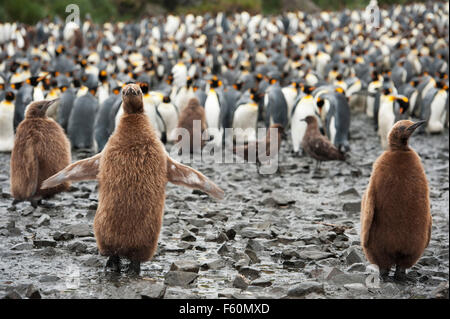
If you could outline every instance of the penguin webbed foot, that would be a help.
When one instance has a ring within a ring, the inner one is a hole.
[[[109,257],[106,263],[105,270],[110,271],[117,273],[120,273],[120,268],[121,264],[120,257],[116,255],[114,255]]]
[[[417,280],[411,276],[407,274],[406,273],[406,269],[400,267],[396,267],[396,270],[394,276],[395,281],[403,283],[411,282],[409,283],[415,283]]]
[[[40,206],[42,203],[42,199],[32,199],[31,198],[30,203],[33,208],[37,208],[39,204]]]
[[[130,263],[129,263],[126,271],[128,275],[134,276],[138,276],[140,273],[140,269],[141,271],[140,264],[142,264],[138,261],[130,261]]]
[[[389,276],[390,269],[380,269],[380,275],[379,273],[380,279],[384,282],[394,282],[394,280],[390,277]]]

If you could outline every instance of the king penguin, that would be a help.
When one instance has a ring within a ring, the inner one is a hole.
[[[14,128],[13,124],[14,120],[14,111],[15,107],[13,102],[15,97],[14,93],[11,91],[7,91],[5,94],[5,99],[0,102],[0,152],[9,152],[13,149],[14,143]]]

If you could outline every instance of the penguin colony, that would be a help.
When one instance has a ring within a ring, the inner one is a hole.
[[[380,28],[367,25],[363,11],[322,12],[308,15],[302,12],[288,12],[280,16],[268,17],[241,12],[232,15],[176,16],[146,18],[136,23],[95,24],[88,18],[81,25],[65,24],[59,19],[42,21],[34,26],[12,23],[0,23],[0,152],[11,152],[11,189],[16,200],[30,200],[34,205],[42,196],[66,189],[70,182],[91,179],[99,180],[99,206],[94,224],[99,251],[110,258],[106,264],[115,270],[120,270],[120,257],[129,258],[131,272],[139,273],[140,263],[150,259],[155,251],[163,213],[165,184],[169,182],[202,190],[216,198],[224,197],[222,191],[202,174],[171,159],[166,153],[162,143],[177,143],[176,127],[185,127],[194,136],[191,120],[201,120],[201,132],[216,130],[212,140],[201,140],[200,149],[208,142],[224,145],[236,151],[242,149],[246,160],[248,147],[270,142],[257,139],[258,125],[278,129],[278,148],[267,147],[277,153],[284,138],[292,139],[292,156],[310,156],[318,161],[346,159],[351,147],[351,112],[363,112],[380,137],[380,148],[387,151],[377,160],[362,206],[361,223],[361,243],[368,259],[379,266],[381,275],[386,276],[392,266],[397,266],[396,277],[401,279],[422,254],[430,239],[431,219],[426,178],[419,156],[406,145],[412,133],[439,134],[448,128],[448,3],[430,2],[380,10]],[[389,184],[385,169],[397,170],[399,183],[406,178],[405,170],[415,170],[416,181],[410,186]],[[94,151],[99,154],[70,165],[70,148],[68,138],[72,148]],[[117,227],[125,217],[111,212],[122,207],[124,212],[135,204],[137,221]],[[242,129],[236,138],[249,142],[242,148],[225,139],[226,128]],[[127,201],[115,204],[114,197],[133,188]],[[23,165],[32,164],[40,168],[32,177]],[[402,210],[397,205],[408,200],[414,212]],[[121,185],[107,176],[123,176]],[[42,131],[41,142],[28,145]],[[420,222],[409,221],[409,212]],[[136,231],[136,238],[126,238],[128,234]],[[409,201],[414,192],[417,205]],[[139,233],[141,225],[152,226]],[[380,191],[387,192],[389,196],[380,196]]]

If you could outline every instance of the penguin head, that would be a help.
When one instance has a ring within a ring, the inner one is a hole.
[[[6,101],[12,102],[15,98],[15,94],[11,91],[7,91],[5,94],[5,97]]]
[[[407,148],[409,138],[414,132],[417,128],[425,124],[428,121],[419,121],[415,123],[409,120],[401,120],[396,122],[390,131],[388,137],[389,145],[390,149],[403,149]]]
[[[45,118],[46,116],[46,112],[49,107],[56,102],[60,100],[58,99],[54,99],[52,100],[44,100],[33,102],[29,105],[28,105],[26,109],[25,116],[27,118]]]
[[[383,90],[383,94],[386,95],[388,95],[392,93],[392,88],[388,87],[385,87]]]
[[[170,103],[171,101],[170,96],[164,96],[162,102],[165,103]]]
[[[99,81],[102,82],[106,81],[107,79],[107,74],[106,70],[101,70],[99,73]]]
[[[243,83],[239,81],[233,84],[233,88],[239,91],[241,90]]]
[[[318,97],[320,98],[317,98],[316,104],[319,110],[320,115],[322,112],[323,107],[325,103],[325,102],[322,98]]]
[[[310,115],[308,116],[305,118],[300,120],[306,122],[308,126],[316,126],[318,125],[317,120],[315,116]]]
[[[211,88],[216,88],[222,86],[222,81],[220,81],[215,75],[211,81],[210,79],[210,84]]]
[[[391,96],[390,99],[395,100],[399,106],[398,111],[401,115],[405,114],[405,113],[409,108],[409,99],[405,96]]]
[[[315,87],[314,86],[304,85],[302,88],[303,92],[308,95],[310,95],[315,89]]]
[[[145,82],[139,82],[139,85],[143,94],[145,95],[146,94],[149,92],[149,83]]]
[[[116,87],[112,90],[113,94],[118,95],[119,94],[121,89],[119,85],[118,87]]]
[[[134,83],[126,84],[122,89],[122,94],[123,106],[124,112],[128,114],[139,113],[143,113],[143,104],[142,93],[141,89],[139,85]]]

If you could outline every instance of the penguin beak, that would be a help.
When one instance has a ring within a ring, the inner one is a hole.
[[[423,121],[419,121],[415,123],[409,127],[408,128],[407,130],[412,134],[417,128],[423,125],[428,121],[424,120]]]
[[[47,112],[48,108],[56,102],[57,102],[61,99],[57,98],[46,102],[43,106],[42,109],[44,112],[45,113]]]

